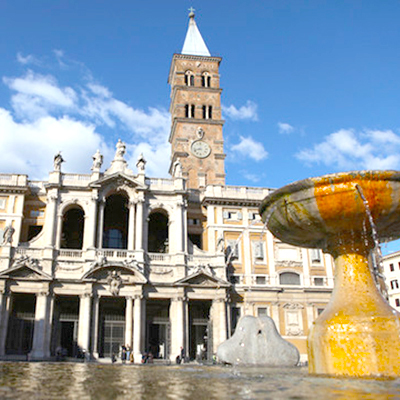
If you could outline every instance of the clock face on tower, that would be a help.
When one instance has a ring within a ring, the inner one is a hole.
[[[202,141],[194,141],[191,146],[191,150],[192,154],[199,158],[205,158],[211,153],[211,149],[209,145],[206,142]]]

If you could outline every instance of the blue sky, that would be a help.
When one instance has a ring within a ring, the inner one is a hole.
[[[62,169],[67,172],[90,172],[92,154],[99,148],[105,155],[105,166],[109,165],[118,137],[128,143],[128,158],[132,165],[142,151],[148,162],[148,175],[166,177],[169,163],[169,89],[167,80],[172,54],[181,51],[188,24],[187,9],[192,5],[196,10],[196,22],[212,55],[222,56],[221,75],[226,160],[227,184],[254,186],[279,187],[296,180],[338,171],[357,169],[400,169],[400,32],[399,28],[400,2],[392,0],[336,1],[299,0],[241,1],[178,0],[172,1],[107,1],[1,0],[0,5],[0,146],[3,150],[0,160],[0,172],[28,173],[33,178],[44,178],[52,167],[52,156],[61,149],[66,162]]]

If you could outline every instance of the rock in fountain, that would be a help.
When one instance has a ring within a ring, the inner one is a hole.
[[[400,171],[362,171],[358,172],[341,173],[303,180],[286,186],[266,197],[259,210],[270,231],[281,240],[292,245],[322,249],[333,256],[335,260],[335,286],[330,303],[311,328],[308,338],[309,369],[310,373],[350,376],[377,376],[400,377],[400,323],[398,315],[383,298],[375,285],[368,259],[375,245],[372,233],[373,228],[367,214],[363,197],[368,201],[369,212],[375,224],[376,232],[380,239],[392,239],[400,237]]]
[[[252,316],[243,316],[239,321],[233,336],[218,347],[217,354],[218,359],[222,362],[234,365],[285,366],[294,366],[298,364],[299,358],[299,353],[296,347],[282,338],[278,332],[272,319],[266,316],[257,318]]]

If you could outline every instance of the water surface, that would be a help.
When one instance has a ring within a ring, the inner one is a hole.
[[[80,399],[191,399],[195,400],[224,399],[357,399],[400,399],[400,380],[342,379],[309,376],[306,368],[239,368],[219,366],[202,366],[189,364],[177,366],[166,366],[148,365],[142,366],[113,364],[73,363],[27,363],[1,362],[0,367],[0,399]]]

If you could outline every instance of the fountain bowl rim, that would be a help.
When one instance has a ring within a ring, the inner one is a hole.
[[[333,173],[319,176],[311,177],[290,183],[274,191],[263,199],[259,207],[259,212],[263,221],[265,222],[266,215],[265,211],[275,203],[282,197],[286,195],[298,192],[319,186],[318,184],[326,185],[326,180],[330,179],[332,184],[336,184],[348,181],[350,178],[364,180],[396,181],[400,181],[400,171],[396,170],[353,170],[353,171]]]

